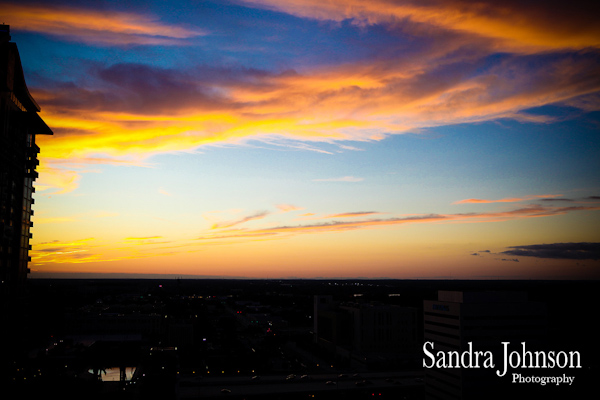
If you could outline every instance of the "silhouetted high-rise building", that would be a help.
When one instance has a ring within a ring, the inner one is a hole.
[[[39,163],[37,159],[39,148],[35,143],[35,137],[40,134],[53,135],[52,131],[38,115],[40,108],[29,92],[25,82],[23,70],[16,43],[10,42],[10,30],[8,25],[0,25],[0,270],[1,290],[4,294],[11,288],[25,282],[29,271],[28,267],[32,221],[33,183],[37,177],[36,167]]]
[[[386,365],[409,363],[420,353],[419,342],[417,335],[417,308],[386,304],[374,302],[346,303],[334,302],[332,296],[314,296],[314,342],[338,357],[357,361],[366,365],[374,366],[377,364]]]
[[[424,341],[434,343],[435,348],[428,349],[433,355],[440,351],[445,353],[454,351],[461,354],[469,349],[469,343],[478,351],[491,351],[499,369],[502,361],[502,342],[511,342],[517,348],[523,340],[531,347],[539,346],[546,340],[547,328],[547,309],[545,303],[529,301],[526,292],[511,292],[447,291],[439,290],[437,300],[424,300]],[[494,368],[487,369],[483,367],[485,357],[481,357],[481,368],[425,368],[425,395],[426,400],[443,399],[488,399],[505,398],[507,384],[509,390],[515,391],[515,386],[510,386],[510,377],[500,378],[496,375]],[[424,360],[429,364],[431,360],[424,355]]]

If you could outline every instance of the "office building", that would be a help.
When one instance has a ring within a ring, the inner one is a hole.
[[[424,300],[424,343],[433,342],[435,351],[427,350],[436,355],[440,350],[446,354],[453,352],[464,353],[470,349],[474,351],[491,352],[496,363],[502,360],[502,342],[511,342],[515,347],[525,340],[528,347],[534,348],[543,345],[546,337],[547,311],[544,303],[529,301],[526,292],[482,292],[438,291],[438,300]],[[510,385],[508,376],[501,378],[496,375],[496,368],[484,368],[485,357],[481,357],[479,368],[450,367],[446,368],[425,368],[425,381],[426,399],[470,399],[491,398]],[[429,361],[423,352],[424,361]]]
[[[416,308],[385,304],[377,302],[335,302],[331,296],[314,296],[314,324],[313,331],[315,343],[341,359],[345,359],[353,363],[359,363],[366,366],[399,366],[410,363],[418,356],[419,342],[417,331],[417,312]]]
[[[37,177],[36,167],[39,163],[37,157],[40,149],[35,142],[36,135],[53,135],[52,131],[38,115],[40,108],[29,92],[25,82],[24,73],[16,44],[10,41],[10,30],[8,25],[0,25],[0,273],[1,293],[6,294],[24,283],[29,272],[28,266],[32,223],[30,218],[33,214],[32,206],[34,202],[32,195],[35,191],[33,184]]]

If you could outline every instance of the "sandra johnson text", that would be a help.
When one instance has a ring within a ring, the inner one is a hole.
[[[525,342],[521,342],[521,347],[520,351],[509,351],[510,342],[501,342],[503,349],[502,365],[496,370],[496,374],[500,377],[504,376],[509,368],[542,368],[546,369],[559,368],[581,368],[581,354],[577,351],[571,351],[567,352],[563,351],[527,351]],[[495,368],[494,356],[491,351],[473,351],[473,342],[468,342],[468,349],[462,352],[456,351],[435,351],[434,346],[434,342],[425,342],[423,346],[423,351],[425,356],[423,360],[423,367],[428,368]]]

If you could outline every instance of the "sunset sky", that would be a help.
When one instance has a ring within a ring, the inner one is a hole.
[[[55,135],[36,138],[41,149],[35,197],[31,277],[59,277],[79,273],[155,274],[265,278],[529,278],[572,279],[600,277],[600,6],[588,1],[322,0],[147,1],[0,1],[0,23],[10,24],[12,39],[18,46],[28,87]]]

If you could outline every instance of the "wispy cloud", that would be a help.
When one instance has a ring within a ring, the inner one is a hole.
[[[34,220],[36,224],[51,224],[62,223],[73,222],[77,220],[77,218],[73,217],[50,217],[36,216]]]
[[[482,199],[476,199],[474,198],[457,201],[452,204],[472,204],[495,203],[508,203],[525,201],[534,200],[545,200],[543,201],[552,200],[561,200],[559,199],[554,199],[563,195],[557,193],[556,195],[550,194],[543,195],[530,195],[522,197],[517,197],[500,199],[496,200]]]
[[[241,229],[213,234],[202,235],[199,239],[208,240],[240,238],[272,237],[282,235],[287,235],[332,232],[340,232],[360,229],[377,228],[407,224],[424,223],[480,223],[499,222],[520,219],[550,217],[580,211],[595,211],[600,210],[600,206],[580,207],[555,207],[531,206],[507,211],[484,213],[440,214],[427,214],[393,218],[346,221],[337,221],[319,224],[314,224],[290,226],[282,226],[260,229]]]
[[[132,244],[136,246],[161,246],[161,249],[165,249],[166,247],[161,245],[173,243],[173,241],[168,240],[164,240],[163,236],[147,236],[143,237],[128,237],[124,239],[126,244]],[[127,252],[127,249],[124,250]]]
[[[163,256],[188,251],[191,244],[189,240],[176,242],[165,240],[163,236],[151,236],[135,237],[125,237],[120,244],[96,238],[92,238],[70,241],[55,240],[34,245],[31,254],[33,267],[39,267],[49,265],[63,265],[89,263],[109,262]]]
[[[481,1],[476,3],[459,0],[436,0],[425,2],[414,0],[399,2],[392,0],[376,0],[367,2],[359,0],[333,0],[324,2],[319,0],[299,0],[291,2],[284,2],[276,0],[246,0],[247,3],[284,12],[301,17],[340,22],[349,19],[360,25],[384,24],[396,29],[401,29],[417,35],[438,34],[440,30],[477,36],[491,41],[490,46],[495,46],[500,51],[526,51],[551,49],[599,47],[600,28],[594,23],[594,16],[598,9],[587,2],[580,2],[567,10],[561,3],[533,2],[524,3],[510,0],[501,2],[491,1]]]
[[[540,199],[540,201],[545,202],[574,202],[577,200],[566,198],[542,198],[544,199]]]
[[[45,89],[36,88],[34,95],[42,106],[44,119],[55,132],[54,138],[40,138],[44,151],[43,156],[50,167],[57,160],[84,159],[94,154],[118,162],[134,160],[139,162],[155,154],[177,151],[187,151],[206,145],[222,143],[237,143],[252,139],[276,143],[302,150],[329,152],[307,143],[381,140],[391,134],[401,134],[421,128],[452,124],[487,121],[502,118],[524,119],[521,110],[554,103],[600,90],[600,78],[588,72],[600,57],[594,53],[565,57],[548,57],[532,75],[530,61],[508,56],[503,62],[484,69],[464,67],[460,47],[447,59],[450,49],[403,59],[380,59],[354,64],[314,68],[303,73],[280,74],[264,71],[201,67],[191,70],[175,70],[131,64],[101,65],[88,66],[88,75],[95,78],[82,82],[48,84]]]
[[[94,154],[119,161],[134,159],[138,161],[158,153],[188,150],[215,143],[235,143],[252,138],[304,150],[328,152],[307,143],[380,140],[391,134],[400,134],[427,127],[504,118],[525,118],[520,113],[523,109],[554,103],[600,90],[600,78],[589,72],[600,56],[594,53],[563,57],[548,57],[532,76],[529,59],[508,56],[502,62],[483,69],[465,67],[463,49],[449,47],[402,59],[378,59],[367,62],[314,68],[303,73],[280,73],[219,67],[199,67],[192,70],[177,70],[134,64],[115,64],[107,66],[89,62],[87,74],[95,79],[69,83],[49,82],[44,90],[39,88],[33,92],[42,106],[45,121],[56,131],[51,139],[41,138],[45,161],[83,159]]]
[[[595,72],[600,61],[598,26],[586,6],[572,7],[567,17],[563,8],[552,5],[530,6],[513,1],[469,3],[460,0],[421,2],[338,0],[327,1],[303,0],[288,2],[257,0],[245,4],[286,12],[300,17],[339,22],[347,20],[366,26],[380,24],[396,34],[409,36],[413,45],[400,44],[380,52],[378,56],[335,64],[330,62],[281,71],[228,65],[181,67],[163,67],[132,63],[89,61],[79,64],[84,78],[73,77],[67,82],[38,77],[39,86],[30,89],[42,108],[42,116],[56,134],[50,138],[39,138],[47,168],[43,185],[67,192],[77,187],[81,171],[74,167],[67,172],[55,168],[60,161],[64,167],[72,160],[91,160],[95,157],[115,163],[143,161],[156,154],[180,151],[191,151],[207,145],[246,143],[253,140],[290,150],[336,153],[319,144],[338,145],[338,149],[359,150],[347,143],[381,140],[389,136],[440,126],[505,119],[542,123],[554,121],[553,117],[525,112],[534,107],[566,104],[590,111],[600,109],[600,76]],[[52,33],[76,40],[115,43],[178,42],[203,33],[190,28],[163,23],[149,15],[47,5],[24,6],[3,2],[3,13],[17,19],[13,24],[44,33]],[[361,178],[345,177],[349,182]]]
[[[36,191],[40,191],[40,192],[54,189],[52,194],[62,194],[71,192],[77,188],[79,184],[79,180],[81,179],[81,171],[74,169],[68,169],[48,167],[42,163],[37,169],[41,177],[35,184]]]
[[[371,216],[376,215],[381,213],[373,211],[364,211],[362,212],[352,212],[333,214],[322,217],[323,218],[349,218],[358,217]]]
[[[551,259],[591,260],[600,260],[600,243],[586,242],[580,242],[578,243],[559,243],[541,244],[514,246],[509,247],[510,249],[501,253],[514,256],[521,256]]]
[[[142,241],[151,240],[160,239],[163,237],[161,236],[148,236],[144,237],[129,237],[125,238],[125,240],[130,241]]]
[[[365,150],[354,146],[353,146],[341,144],[338,144],[338,148],[339,147],[344,150],[357,151],[363,151]]]
[[[299,207],[289,204],[280,204],[275,206],[282,212],[289,212],[294,211],[303,210],[303,208]]]
[[[339,233],[367,229],[382,229],[412,224],[491,223],[524,219],[549,217],[579,212],[600,210],[600,206],[555,207],[533,205],[531,206],[496,212],[444,214],[423,214],[386,218],[363,219],[379,213],[373,212],[340,213],[328,215],[338,219],[328,222],[253,228],[240,227],[243,223],[268,217],[269,213],[263,212],[243,217],[233,221],[215,223],[212,228],[194,239],[174,241],[167,241],[160,235],[126,237],[121,247],[92,238],[67,242],[57,240],[36,244],[31,253],[33,266],[40,266],[48,264],[62,264],[112,261],[151,257],[191,251],[199,251],[203,246],[289,238],[298,235],[307,235],[325,233]],[[567,244],[515,246],[500,254],[511,256],[525,256],[550,258],[593,259],[598,255],[598,243],[584,244]],[[491,250],[481,250],[471,254],[475,256],[486,254],[491,254]],[[507,257],[505,261],[519,261]]]
[[[87,238],[71,241],[60,241],[56,240],[51,242],[47,242],[35,245],[30,253],[32,265],[35,266],[51,263],[79,263],[90,262],[98,260],[99,256],[91,251],[96,246],[94,238]]]
[[[266,211],[262,211],[252,215],[244,217],[240,219],[232,221],[226,222],[220,222],[213,224],[212,229],[217,229],[228,228],[248,222],[253,220],[262,219],[269,215],[270,213]]]
[[[161,23],[155,16],[119,11],[101,11],[90,8],[61,6],[56,4],[17,4],[1,1],[0,5],[2,9],[3,17],[18,29],[61,37],[63,40],[106,45],[127,45],[131,44],[158,45],[166,45],[181,44],[181,40],[206,34],[204,31]]]
[[[84,213],[80,213],[67,216],[46,216],[47,214],[43,213],[37,214],[33,217],[33,221],[37,224],[44,224],[63,223],[80,221],[86,219],[91,219],[108,218],[115,217],[120,214],[116,212],[106,211],[98,210],[100,211],[92,211]]]

